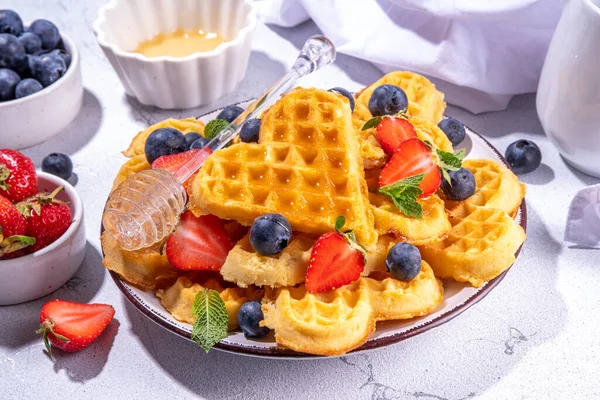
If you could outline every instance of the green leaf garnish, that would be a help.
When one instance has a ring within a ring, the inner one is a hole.
[[[375,127],[381,122],[383,118],[382,116],[378,116],[371,119],[366,122],[361,129],[361,131],[364,131]]]
[[[437,157],[438,155],[439,161],[440,171],[447,182],[450,183],[450,177],[447,171],[455,171],[459,170],[462,166],[462,162],[466,154],[465,149],[461,149],[453,153],[444,151],[436,148]]]
[[[353,249],[357,250],[363,254],[364,260],[364,264],[366,265],[367,260],[366,256],[368,252],[366,248],[357,242],[357,240],[354,231],[350,229],[345,231],[341,231],[341,230],[345,224],[346,220],[344,216],[338,216],[335,220],[334,226],[337,233],[343,236]]]
[[[433,143],[428,140],[424,140],[423,142],[428,149],[431,150],[433,147]]]
[[[341,230],[345,224],[346,221],[344,216],[338,216],[335,221],[334,225],[337,232],[341,231]]]
[[[453,153],[444,151],[439,149],[436,149],[437,154],[439,157],[442,168],[453,171],[459,170],[462,166],[462,162],[466,154],[465,149],[461,149]]]
[[[221,340],[227,337],[228,320],[228,316],[225,304],[217,291],[205,288],[196,294],[193,306],[193,313],[196,317],[196,321],[193,327],[191,338],[207,352],[217,343]]]
[[[230,123],[225,120],[220,119],[216,119],[211,121],[206,125],[203,137],[211,139],[218,135],[223,129],[229,125],[229,124]]]
[[[424,178],[426,174],[419,174],[399,181],[393,184],[382,187],[379,189],[379,193],[383,194],[391,198],[391,199],[398,209],[402,211],[406,216],[416,218],[422,218],[422,207],[417,201],[417,197],[424,192],[418,187]]]

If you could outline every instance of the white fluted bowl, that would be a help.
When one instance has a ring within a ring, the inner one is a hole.
[[[251,0],[112,0],[100,10],[94,28],[98,42],[120,79],[128,95],[137,98],[141,103],[165,109],[191,108],[211,103],[226,94],[232,92],[237,84],[244,78],[251,50],[251,43],[256,24],[255,6]],[[178,29],[201,29],[221,34],[226,41],[212,51],[195,53],[181,58],[166,56],[152,58],[133,52],[142,41],[150,39],[160,33],[169,33]]]

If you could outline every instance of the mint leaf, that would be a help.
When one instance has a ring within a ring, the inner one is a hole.
[[[465,149],[461,149],[453,153],[444,151],[439,149],[435,149],[440,160],[441,167],[446,170],[455,171],[459,170],[462,166],[462,162],[466,154]]]
[[[423,142],[428,149],[431,150],[433,147],[433,143],[428,140],[424,140]]]
[[[221,340],[227,337],[228,320],[228,316],[225,304],[216,290],[209,290],[205,288],[196,294],[193,306],[193,313],[197,318],[192,331],[191,338],[207,352],[217,343]]]
[[[346,221],[344,216],[338,216],[336,219],[334,224],[335,228],[336,231],[339,232],[345,224]]]
[[[418,187],[426,174],[420,174],[415,176],[409,177],[390,185],[379,188],[379,193],[383,194],[391,198],[391,199],[398,209],[402,211],[406,216],[416,218],[422,218],[422,207],[415,199],[424,192]]]
[[[382,121],[383,117],[379,116],[377,117],[375,117],[366,122],[361,129],[361,131],[364,131],[375,127]]]
[[[225,120],[220,119],[216,119],[211,121],[206,125],[203,137],[211,139],[218,135],[223,129],[229,125],[229,123]]]

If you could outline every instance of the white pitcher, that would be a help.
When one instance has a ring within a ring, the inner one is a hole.
[[[600,178],[600,0],[568,0],[551,42],[542,71],[537,94],[537,112],[545,132],[568,163],[586,173]]]

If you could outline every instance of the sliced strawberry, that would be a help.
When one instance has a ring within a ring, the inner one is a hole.
[[[403,142],[408,139],[417,138],[417,135],[413,125],[406,118],[394,117],[383,118],[376,128],[377,133],[376,137],[383,150],[389,155],[393,155]]]
[[[50,353],[50,342],[55,347],[67,352],[73,352],[81,350],[90,345],[105,329],[114,317],[115,311],[112,306],[104,304],[85,304],[59,300],[57,299],[44,304],[40,314],[40,328],[37,333],[44,333],[44,341],[47,349]]]
[[[203,149],[193,149],[185,152],[169,155],[165,155],[158,158],[152,163],[152,169],[163,169],[168,171],[174,174],[177,170],[186,163],[199,152]],[[187,192],[189,182],[194,178],[196,174],[192,175],[183,185]]]
[[[397,182],[403,179],[422,174],[426,174],[419,187],[423,192],[419,197],[426,197],[434,193],[439,187],[441,183],[441,176],[437,165],[435,165],[430,151],[419,139],[410,139],[403,142],[381,172],[379,179],[380,188]]]
[[[168,238],[166,246],[166,254],[170,263],[176,267],[183,270],[219,270],[223,264],[229,252],[234,246],[230,239],[225,229],[223,221],[213,215],[207,215],[199,217],[195,217],[189,210],[181,216],[180,223],[175,232]]]
[[[353,282],[359,278],[364,269],[365,262],[363,253],[357,249],[352,247],[349,242],[342,234],[335,232],[331,232],[321,236],[317,241],[313,247],[307,272],[305,286],[308,291],[314,293],[318,293],[330,291]]]

